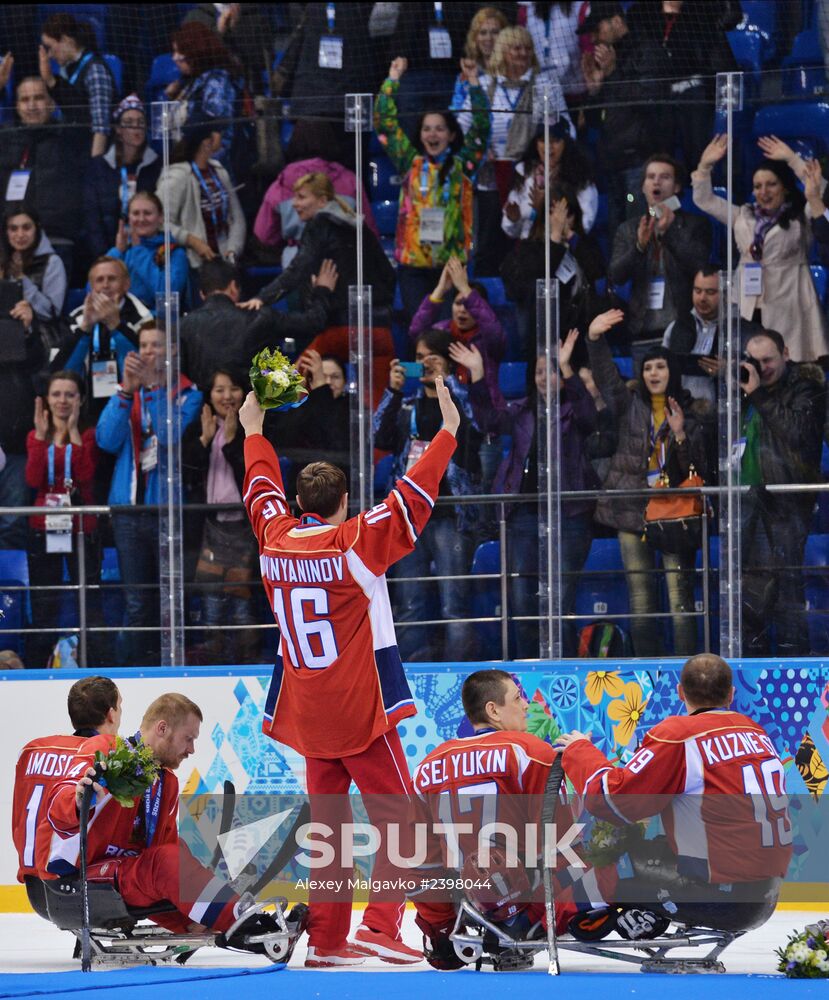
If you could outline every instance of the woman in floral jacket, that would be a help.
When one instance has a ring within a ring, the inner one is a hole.
[[[421,301],[436,285],[449,258],[455,256],[465,263],[471,248],[473,224],[473,178],[485,154],[489,130],[489,110],[486,97],[478,84],[477,68],[473,60],[464,60],[461,65],[469,81],[473,122],[465,137],[453,114],[445,110],[424,112],[418,120],[416,145],[411,141],[400,126],[395,98],[401,77],[407,69],[407,59],[397,58],[391,64],[388,77],[381,88],[375,107],[375,129],[392,162],[404,178],[401,189],[395,253],[399,265],[398,278],[405,313],[410,320]]]

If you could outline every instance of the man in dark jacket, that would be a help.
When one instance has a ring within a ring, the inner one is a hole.
[[[617,285],[632,281],[627,319],[628,331],[638,350],[634,350],[634,369],[638,368],[637,361],[651,346],[661,343],[666,326],[691,309],[693,277],[709,259],[711,240],[710,223],[702,216],[686,213],[677,206],[682,185],[681,166],[668,154],[655,154],[644,165],[641,188],[647,202],[647,213],[638,218],[629,219],[616,230],[608,272],[610,281]]]
[[[696,398],[716,403],[718,365],[717,361],[720,305],[719,270],[715,265],[706,264],[694,276],[692,290],[692,307],[689,312],[681,314],[665,328],[662,344],[677,356],[682,372],[682,385]]]
[[[87,133],[84,128],[54,122],[55,105],[43,80],[38,77],[27,77],[17,86],[16,105],[17,124],[3,130],[0,146],[0,185],[7,212],[11,206],[23,206],[36,212],[44,230],[66,266],[67,273],[71,278],[73,250],[83,228],[82,203],[83,172],[88,161],[86,149]]]
[[[237,268],[227,261],[216,259],[203,264],[199,271],[200,291],[204,304],[186,315],[181,324],[181,369],[197,386],[204,387],[217,366],[226,365],[248,371],[253,356],[265,347],[273,347],[288,337],[293,337],[301,351],[327,325],[332,294],[337,282],[336,268],[323,268],[310,295],[306,311],[296,313],[282,313],[266,307],[254,311],[237,307],[240,297],[240,276]]]
[[[741,439],[741,483],[751,488],[741,499],[741,538],[743,558],[742,604],[743,655],[769,655],[772,624],[775,631],[777,656],[808,655],[809,647],[802,571],[806,542],[815,501],[815,493],[771,493],[763,487],[780,484],[806,484],[820,481],[820,466],[825,410],[825,385],[822,371],[814,365],[791,363],[783,337],[776,331],[766,330],[749,338],[745,348],[749,361],[741,363],[746,376]]]

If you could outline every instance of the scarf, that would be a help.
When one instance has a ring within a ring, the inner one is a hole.
[[[761,261],[763,256],[764,241],[768,233],[778,222],[783,213],[791,207],[789,202],[784,202],[773,215],[767,216],[757,204],[753,205],[755,221],[754,239],[750,248],[751,257],[755,261]]]
[[[210,455],[207,478],[206,499],[208,504],[241,503],[241,494],[238,488],[232,467],[223,454],[223,449],[226,443],[224,418],[217,418],[217,429],[210,446]],[[216,517],[218,521],[236,521],[245,516],[241,511],[218,511]]]

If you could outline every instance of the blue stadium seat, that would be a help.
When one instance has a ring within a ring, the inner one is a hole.
[[[608,615],[624,615],[630,612],[629,600],[618,541],[617,537],[607,538],[595,538],[577,586],[575,606],[575,613],[583,617],[575,624],[578,631],[592,620],[600,619]],[[629,630],[629,621],[625,619],[614,619],[624,629]]]
[[[828,278],[827,271],[825,267],[821,265],[811,265],[810,269],[817,294],[822,306],[825,308],[827,304],[827,292]]]
[[[809,535],[807,541],[804,560],[805,591],[808,613],[808,621],[810,648],[813,655],[829,654],[829,534]]]
[[[488,300],[491,307],[496,313],[499,309],[508,306],[508,301],[502,279],[495,277],[477,277],[474,280],[486,289]]]
[[[792,103],[766,106],[756,113],[753,125],[754,136],[775,135],[784,139],[804,139],[809,141],[819,156],[829,151],[829,102],[823,101]]]
[[[86,288],[70,288],[67,293],[64,305],[64,314],[68,316],[73,311],[77,308],[82,305],[86,294]]]
[[[735,59],[738,65],[743,72],[750,74],[753,84],[759,83],[762,66],[763,39],[759,32],[748,30],[734,30],[727,33],[728,40]]]
[[[0,620],[0,634],[7,633],[8,639],[4,634],[0,640],[6,648],[12,648],[22,655],[24,647],[24,637],[15,633],[15,629],[26,628],[31,618],[31,606],[27,589],[5,589],[10,587],[19,588],[29,588],[29,575],[27,554],[25,550],[0,550],[0,602],[4,615]]]
[[[527,395],[527,362],[504,362],[499,367],[499,386],[506,399],[518,399]]]
[[[111,72],[115,82],[116,92],[116,96],[120,96],[123,92],[123,65],[121,60],[117,55],[105,53],[102,57]]]
[[[161,53],[153,58],[149,77],[146,84],[146,99],[148,103],[164,100],[164,91],[167,86],[180,78],[180,73],[170,53]]]
[[[472,597],[472,617],[492,617],[501,614],[500,591],[500,580],[490,580],[477,582],[473,580],[471,584],[473,592]],[[500,541],[487,541],[478,545],[473,557],[471,572],[473,576],[500,572]],[[496,622],[475,624],[475,629],[488,648],[497,648],[500,640],[500,624]]]
[[[380,499],[386,495],[392,471],[395,456],[390,454],[383,457],[377,462],[374,469],[373,486],[375,499]]]
[[[371,202],[371,209],[380,234],[384,236],[394,236],[396,231],[398,215],[398,202],[395,200],[378,200]]]
[[[772,0],[740,0],[744,15],[743,21],[738,30],[748,31],[759,35],[762,45],[763,61],[768,62],[775,56],[777,41],[777,3]]]
[[[374,154],[368,164],[369,172],[369,193],[372,200],[386,200],[395,201],[399,198],[401,179],[395,167],[384,153]]]
[[[634,377],[633,366],[633,361],[632,357],[618,356],[613,359],[621,376],[626,379],[630,379]]]

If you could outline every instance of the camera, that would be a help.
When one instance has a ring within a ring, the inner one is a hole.
[[[747,370],[743,365],[744,364],[750,365],[757,371],[758,377],[762,377],[762,369],[760,363],[755,359],[746,354],[744,354],[741,360],[743,364],[741,364],[740,369],[739,380],[741,384],[746,384],[749,379],[749,374]]]

